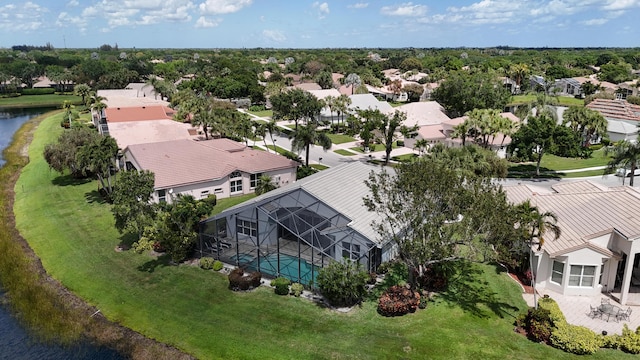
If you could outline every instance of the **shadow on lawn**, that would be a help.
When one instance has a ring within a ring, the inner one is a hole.
[[[92,181],[92,179],[88,178],[76,178],[70,175],[62,175],[57,177],[52,180],[52,184],[58,186],[73,186],[85,184]]]
[[[510,304],[500,301],[496,293],[491,290],[488,283],[482,277],[482,271],[471,264],[466,262],[461,263],[454,276],[450,280],[447,290],[441,293],[439,297],[449,302],[453,306],[454,304],[460,306],[463,310],[471,313],[476,316],[483,318],[489,318],[486,308],[501,318],[508,317],[515,317],[519,313],[520,309]]]
[[[550,179],[560,178],[566,174],[561,172],[557,172],[551,169],[544,167],[540,167],[540,175],[536,177],[536,166],[532,164],[521,164],[517,165],[508,167],[508,178],[519,178],[523,179],[536,178],[552,178]]]
[[[165,254],[164,255],[158,256],[156,259],[148,261],[137,268],[139,271],[144,272],[153,273],[157,267],[163,266],[161,267],[169,266],[171,260],[169,255]]]
[[[100,192],[98,190],[95,190],[85,193],[85,198],[87,202],[91,204],[95,203],[99,204],[103,204],[107,203],[107,202]]]

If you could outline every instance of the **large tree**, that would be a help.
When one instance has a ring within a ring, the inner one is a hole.
[[[55,143],[46,144],[44,151],[44,157],[50,168],[55,170],[60,173],[64,173],[68,169],[73,177],[83,177],[84,171],[84,166],[78,159],[77,154],[80,148],[88,144],[94,143],[100,136],[97,132],[88,128],[80,127],[67,130],[60,135]]]
[[[364,203],[368,210],[376,212],[381,220],[372,223],[382,241],[390,241],[396,245],[399,259],[409,266],[411,274],[422,277],[431,266],[463,259],[484,260],[493,253],[491,244],[502,242],[505,231],[513,228],[513,224],[505,223],[506,216],[511,210],[511,206],[507,203],[506,196],[488,177],[472,176],[458,171],[447,164],[425,156],[413,162],[400,164],[393,174],[384,168],[380,173],[372,172],[365,183],[372,192],[364,198]],[[412,284],[416,279],[410,278]]]
[[[101,186],[107,197],[111,196],[113,188],[111,178],[112,170],[115,166],[116,159],[119,149],[115,139],[110,136],[100,136],[90,143],[82,146],[78,150],[77,155],[77,160],[84,172],[89,172],[95,174],[99,181]]]
[[[624,183],[624,177],[626,177],[626,169],[630,169],[630,181],[629,185],[633,187],[634,183],[635,171],[638,167],[640,160],[640,142],[631,142],[623,139],[613,146],[606,148],[605,153],[608,155],[613,155],[606,168],[611,172],[616,171],[618,167],[622,167],[623,185]]]
[[[502,110],[510,100],[511,94],[502,84],[501,80],[493,74],[481,72],[471,73],[464,71],[457,71],[449,74],[449,75],[432,94],[432,98],[441,104],[450,115],[454,117],[458,117],[465,113],[474,109],[495,109]]]
[[[115,219],[115,226],[121,233],[128,232],[136,234],[140,238],[145,227],[153,223],[155,216],[155,209],[151,202],[151,197],[154,190],[154,185],[155,177],[153,173],[145,170],[143,171],[130,170],[130,171],[120,171],[112,196],[113,200],[113,205],[111,209]]]
[[[512,141],[509,147],[508,152],[517,156],[522,159],[536,160],[536,175],[540,176],[540,164],[544,154],[550,150],[554,143],[556,134],[557,125],[555,120],[546,113],[541,113],[540,115],[529,118],[527,123],[521,126],[519,130],[514,133]]]
[[[306,124],[311,121],[315,121],[324,105],[316,96],[306,91],[297,88],[274,95],[270,99],[272,104],[273,118],[277,120],[281,120],[294,121],[296,130],[300,121]]]
[[[406,113],[399,111],[395,111],[393,115],[388,115],[382,116],[381,120],[378,125],[378,129],[380,133],[380,142],[385,146],[385,157],[384,162],[386,166],[390,159],[390,154],[392,150],[394,142],[399,138],[399,133],[407,134],[410,130],[402,123],[406,120]]]

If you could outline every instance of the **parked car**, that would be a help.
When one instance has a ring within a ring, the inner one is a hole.
[[[631,175],[631,171],[630,169],[620,168],[618,170],[617,168],[615,175],[618,176],[622,177],[622,176],[626,177],[630,177]],[[636,176],[640,176],[640,168],[636,168],[634,172],[634,177]]]

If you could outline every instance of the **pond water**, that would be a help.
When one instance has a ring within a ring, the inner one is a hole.
[[[10,313],[3,301],[0,301],[0,360],[8,359],[17,360],[59,359],[64,360],[119,360],[125,358],[113,350],[82,344],[71,347],[63,347],[58,345],[41,343],[33,339],[29,334],[16,320]],[[39,108],[37,109],[0,109],[0,167],[4,165],[5,161],[2,157],[2,152],[11,142],[14,134],[25,122],[34,117],[51,110],[47,108]],[[4,293],[0,290],[0,298],[4,298]]]

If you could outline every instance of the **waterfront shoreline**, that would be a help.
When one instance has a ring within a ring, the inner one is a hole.
[[[1,230],[6,236],[0,237],[0,241],[5,242],[5,246],[19,246],[19,253],[26,258],[29,265],[27,270],[33,273],[37,282],[45,288],[50,289],[55,299],[51,299],[52,303],[65,304],[73,313],[73,318],[81,319],[82,334],[78,341],[88,341],[93,344],[114,349],[126,357],[136,359],[191,359],[192,357],[174,348],[146,337],[130,329],[108,320],[96,309],[71,292],[58,281],[49,276],[44,268],[40,259],[31,248],[26,240],[21,236],[16,227],[13,209],[15,198],[14,187],[20,176],[22,169],[29,163],[28,150],[36,130],[40,123],[54,114],[50,112],[29,120],[15,133],[10,144],[4,151],[6,161],[0,178],[2,189],[0,218],[4,221]],[[19,306],[13,301],[22,301],[11,297],[11,288],[7,287],[10,311],[19,313]]]

